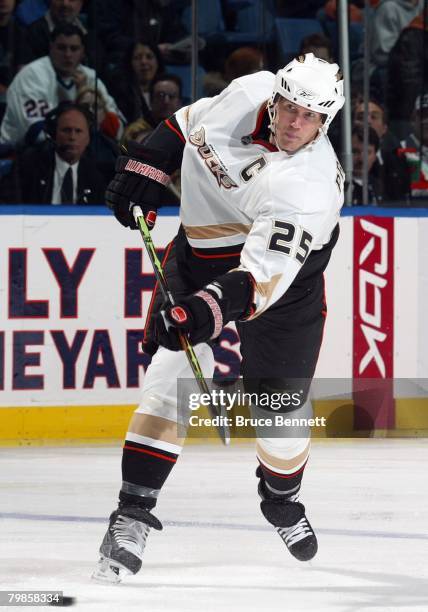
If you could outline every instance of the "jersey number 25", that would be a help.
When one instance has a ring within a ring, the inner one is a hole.
[[[269,242],[268,250],[275,251],[290,255],[292,250],[296,235],[296,226],[290,222],[276,220],[272,222],[274,230],[271,234]],[[310,252],[310,247],[313,237],[309,232],[301,228],[300,238],[294,257],[299,263],[303,264]]]

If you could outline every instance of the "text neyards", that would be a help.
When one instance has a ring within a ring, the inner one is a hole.
[[[57,389],[132,388],[139,387],[151,358],[142,351],[145,320],[155,282],[154,274],[142,248],[125,248],[114,256],[114,260],[106,265],[106,253],[100,248],[32,248],[11,248],[3,253],[4,268],[0,280],[0,390],[16,392],[32,390],[41,392],[34,397],[43,396],[43,390],[54,396]],[[216,347],[217,375],[238,378],[240,358],[237,348],[238,337],[234,329],[224,329],[221,343]],[[163,249],[158,249],[159,257],[163,256]]]

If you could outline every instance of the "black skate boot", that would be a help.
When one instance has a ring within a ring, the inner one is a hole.
[[[136,505],[126,505],[120,503],[118,509],[111,514],[108,529],[100,547],[100,559],[92,578],[97,581],[119,583],[125,575],[135,574],[140,570],[147,537],[151,528],[162,530],[162,523],[146,509]]]
[[[258,487],[258,492],[262,500],[260,505],[262,513],[265,517],[276,529],[292,555],[297,559],[301,561],[308,561],[316,555],[318,548],[317,538],[305,514],[305,508],[303,504],[297,501],[298,493],[287,496],[279,495],[270,491],[265,483],[261,469],[257,468],[256,474],[260,479]]]

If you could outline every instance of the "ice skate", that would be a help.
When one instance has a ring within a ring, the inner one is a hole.
[[[162,525],[158,519],[151,514],[148,510],[138,506],[120,506],[111,515],[108,529],[100,547],[100,558],[97,567],[92,576],[94,580],[103,582],[114,583],[120,582],[126,575],[135,574],[140,570],[147,537],[151,528],[162,530]]]
[[[260,506],[263,514],[268,521],[273,525],[280,536],[293,556],[300,561],[309,561],[316,555],[318,548],[317,538],[305,514],[305,508],[303,504],[297,501],[298,494],[285,497],[270,492],[261,478],[258,488],[259,495],[262,499]],[[261,473],[257,470],[257,474],[260,478]]]

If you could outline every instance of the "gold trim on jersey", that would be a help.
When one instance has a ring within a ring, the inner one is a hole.
[[[257,292],[262,297],[269,300],[273,293],[278,283],[282,276],[281,274],[277,274],[272,277],[270,281],[266,282],[256,282],[255,288]]]
[[[177,445],[183,445],[183,438],[179,438],[177,434],[177,422],[162,417],[135,412],[131,420],[128,430],[133,433],[165,442]]]
[[[263,449],[259,443],[256,444],[256,452],[259,457],[263,463],[266,463],[272,467],[281,470],[291,470],[299,466],[305,462],[309,455],[310,445],[310,440],[305,449],[300,454],[295,457],[291,459],[281,459],[269,453]]]
[[[267,309],[269,300],[282,276],[281,273],[273,276],[271,280],[267,282],[256,282],[254,290],[263,301],[265,305],[260,307],[256,302],[256,312],[250,316],[245,320],[249,321],[252,320],[260,316]],[[238,270],[242,270],[243,268],[234,268],[228,272],[232,272]],[[244,270],[248,272],[248,270],[244,268]]]
[[[250,321],[258,317],[266,311],[270,305],[269,306],[269,301],[278,283],[282,276],[281,274],[277,274],[272,277],[270,281],[266,282],[255,282],[255,293],[258,294],[259,299],[256,298],[256,309],[255,313],[248,317],[246,320]]]
[[[247,235],[253,226],[241,223],[222,223],[224,224],[200,226],[183,226],[187,237],[191,239],[212,239],[226,237],[241,234]]]
[[[185,110],[185,115],[186,129],[187,133],[189,131],[190,115],[190,110],[192,106],[193,105],[189,105]]]

